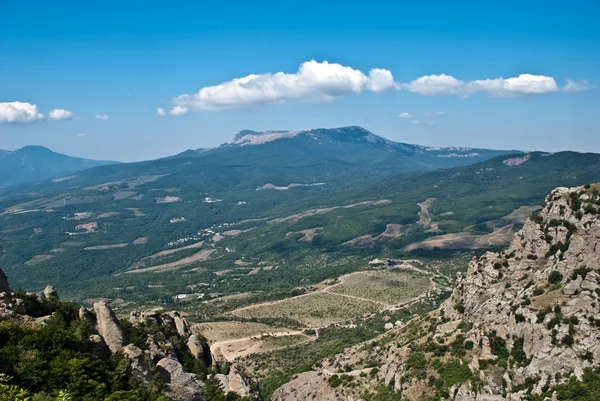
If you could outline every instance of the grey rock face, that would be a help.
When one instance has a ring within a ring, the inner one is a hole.
[[[110,307],[104,302],[96,302],[93,307],[96,317],[96,330],[105,341],[112,353],[116,353],[123,347],[124,341],[124,337],[118,320]]]
[[[354,347],[335,357],[333,362],[322,361],[323,367],[316,372],[304,372],[274,392],[272,399],[276,401],[291,401],[308,399],[331,400],[359,400],[362,392],[374,388],[380,383],[394,383],[394,389],[407,401],[419,401],[432,395],[427,381],[416,378],[401,380],[409,372],[406,363],[413,353],[411,345],[428,341],[448,346],[460,335],[463,341],[471,341],[473,346],[463,357],[453,359],[467,365],[478,382],[478,388],[473,388],[469,382],[449,388],[453,401],[478,401],[523,400],[526,391],[518,389],[528,381],[532,384],[531,394],[541,394],[545,386],[551,387],[567,382],[572,378],[581,379],[585,369],[600,367],[600,313],[598,307],[600,300],[600,195],[587,188],[557,188],[547,198],[543,209],[538,216],[527,221],[515,236],[508,250],[496,253],[489,252],[469,263],[466,274],[460,274],[452,294],[440,307],[426,316],[390,330],[377,339],[391,345],[384,349],[363,344]],[[353,386],[330,387],[327,380],[341,367],[352,366]],[[499,359],[499,343],[510,353],[508,365],[479,365],[482,360],[493,361]],[[366,368],[361,370],[359,360],[377,360],[377,374],[372,379]],[[515,349],[521,357],[517,361]]]
[[[152,378],[152,373],[148,365],[144,356],[144,352],[139,348],[133,345],[134,344],[130,344],[123,348],[123,353],[125,357],[129,360],[133,376],[143,383],[147,383],[151,382]]]
[[[57,291],[55,287],[53,286],[47,285],[49,286],[46,286],[43,292],[44,297],[47,299],[59,299]]]
[[[163,358],[156,364],[156,370],[167,386],[166,394],[176,401],[204,401],[203,395],[204,391],[204,383],[198,379],[194,374],[185,372],[179,362],[171,358]]]

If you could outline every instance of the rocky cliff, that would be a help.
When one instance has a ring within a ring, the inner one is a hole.
[[[189,322],[177,312],[151,310],[130,313],[129,320],[120,320],[106,302],[97,302],[90,308],[80,307],[78,313],[76,305],[60,302],[55,287],[47,286],[42,295],[11,291],[4,276],[0,270],[4,292],[0,291],[0,325],[0,350],[17,349],[6,342],[4,334],[6,330],[18,331],[20,327],[27,327],[28,332],[54,325],[65,333],[73,330],[80,342],[81,349],[90,350],[92,361],[125,360],[130,373],[140,386],[159,389],[172,401],[213,401],[204,393],[228,395],[227,400],[262,400],[257,385],[234,366],[225,366],[213,361],[209,346],[200,333],[192,333]],[[22,352],[35,355],[35,350],[26,348]],[[37,347],[51,346],[42,342],[33,344]],[[216,384],[211,389],[207,388],[209,380]],[[2,369],[4,365],[0,362],[0,373],[4,373]]]
[[[531,218],[515,236],[509,248],[503,252],[486,254],[471,261],[465,274],[460,275],[452,295],[438,310],[391,331],[372,341],[355,347],[323,363],[321,368],[300,375],[277,390],[272,399],[280,401],[313,399],[324,400],[443,400],[476,401],[582,399],[593,399],[600,363],[600,253],[599,184],[576,188],[558,188],[547,197],[542,211]]]

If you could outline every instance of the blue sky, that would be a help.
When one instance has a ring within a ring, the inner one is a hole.
[[[39,144],[64,153],[91,158],[130,161],[166,156],[191,148],[215,146],[230,139],[238,130],[298,129],[360,125],[392,140],[410,143],[554,151],[571,150],[600,152],[599,92],[600,78],[600,5],[595,1],[460,1],[383,2],[321,1],[286,2],[276,1],[171,2],[159,1],[56,1],[0,0],[0,149],[14,149],[29,144]],[[231,81],[256,74],[245,81]]]

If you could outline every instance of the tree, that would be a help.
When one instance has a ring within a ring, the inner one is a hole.
[[[204,397],[206,401],[227,401],[224,392],[221,382],[214,376],[216,375],[211,375],[205,382]]]

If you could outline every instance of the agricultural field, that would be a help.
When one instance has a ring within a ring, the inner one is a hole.
[[[326,290],[326,292],[370,300],[384,305],[393,306],[414,298],[420,295],[430,287],[430,280],[423,275],[416,274],[391,270],[392,271],[377,271],[352,274],[343,277],[341,283]]]
[[[212,344],[218,341],[224,341],[243,338],[247,337],[260,336],[270,333],[278,332],[279,333],[291,333],[293,330],[280,327],[276,327],[265,324],[252,322],[232,321],[223,321],[219,322],[211,322],[195,324],[192,329],[195,332],[199,332],[207,339],[209,344]]]
[[[320,327],[353,318],[364,314],[373,313],[382,308],[381,305],[375,302],[365,300],[349,298],[325,292],[317,292],[310,294],[301,296],[239,309],[231,313],[237,316],[248,319],[257,318],[287,318],[295,320],[309,327]]]

